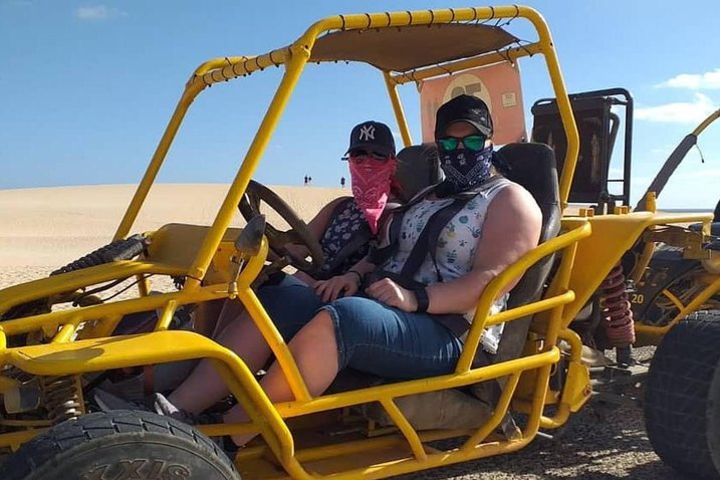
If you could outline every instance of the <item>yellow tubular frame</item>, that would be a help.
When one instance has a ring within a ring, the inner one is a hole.
[[[195,97],[208,86],[250,74],[270,66],[285,66],[285,73],[222,205],[190,265],[167,265],[150,262],[116,262],[0,291],[0,313],[18,303],[117,278],[158,273],[188,277],[182,291],[23,318],[4,322],[0,330],[0,364],[13,364],[28,372],[43,375],[62,375],[193,358],[210,358],[251,418],[251,424],[203,426],[204,430],[215,435],[256,430],[262,434],[276,458],[294,479],[318,478],[299,462],[332,455],[331,449],[322,447],[296,452],[293,437],[284,419],[379,400],[400,430],[401,437],[372,439],[347,446],[346,451],[405,441],[413,454],[412,458],[336,473],[332,478],[381,478],[516,450],[529,443],[541,426],[550,370],[561,356],[555,342],[571,319],[566,306],[578,299],[569,285],[578,242],[590,235],[592,229],[587,221],[573,221],[567,232],[534,249],[491,282],[481,298],[463,353],[453,374],[380,386],[312,398],[287,347],[249,286],[266,260],[267,244],[264,240],[261,253],[251,259],[238,280],[238,296],[269,343],[289,381],[295,401],[272,405],[244,363],[232,352],[207,339],[192,333],[166,330],[175,309],[181,305],[228,297],[227,287],[200,284],[230,224],[239,203],[320,35],[340,29],[368,29],[498,19],[525,18],[535,27],[539,38],[537,43],[405,73],[382,72],[404,144],[409,146],[412,141],[396,86],[463,69],[536,54],[543,54],[555,94],[568,142],[560,188],[561,205],[566,206],[580,142],[550,33],[541,14],[528,7],[506,6],[333,16],[315,23],[294,44],[254,57],[226,57],[213,59],[200,65],[191,76],[141,181],[115,233],[114,239],[126,238],[131,229],[184,118]],[[394,402],[397,397],[457,387],[507,376],[498,406],[490,420],[477,431],[417,434]],[[527,356],[480,368],[471,368],[484,326],[517,319],[539,312],[547,320],[544,347]],[[551,289],[543,300],[494,315],[488,315],[494,299],[511,281],[544,256],[562,251],[562,260]],[[520,439],[498,442],[485,441],[506,414],[522,372],[536,371],[529,419]],[[103,338],[123,314],[159,308],[163,310],[154,332],[141,335]],[[7,348],[5,335],[16,335],[41,328],[52,333],[52,344]],[[466,433],[470,438],[462,447],[449,453],[426,450],[422,442]],[[16,446],[40,430],[0,435],[0,445]],[[81,322],[90,333],[85,339],[70,341]]]

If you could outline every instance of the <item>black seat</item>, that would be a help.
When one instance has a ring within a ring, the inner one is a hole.
[[[504,146],[496,153],[503,161],[499,163],[508,165],[508,170],[503,172],[508,179],[521,185],[531,193],[538,204],[542,213],[542,224],[540,244],[556,236],[560,229],[561,213],[557,169],[553,150],[545,144],[535,143],[516,143]],[[541,297],[545,283],[553,265],[555,256],[551,255],[543,259],[527,270],[520,281],[512,290],[508,302],[508,309],[536,301]],[[504,330],[494,362],[504,361],[519,356],[525,341],[531,320],[529,316],[509,323]]]
[[[413,427],[422,430],[438,428],[477,428],[490,417],[505,379],[498,381],[488,381],[475,385],[471,389],[474,395],[469,395],[463,391],[454,389],[430,392],[397,398],[396,403]],[[561,215],[559,201],[558,179],[553,150],[543,144],[526,143],[506,145],[496,153],[508,168],[503,175],[526,188],[534,197],[541,209],[543,218],[540,242],[545,242],[559,233]],[[510,293],[508,307],[511,308],[540,299],[555,256],[548,256],[529,269]],[[518,357],[524,346],[532,316],[509,322],[505,327],[497,353],[491,360],[481,349],[476,356],[476,366]],[[340,391],[385,383],[389,380],[357,372],[347,372],[346,368],[337,378],[330,391]],[[363,414],[381,425],[390,425],[392,421],[377,404],[364,407]]]
[[[403,148],[397,155],[397,169],[394,177],[399,188],[398,196],[401,203],[406,203],[420,191],[429,186],[440,182],[443,178],[443,174],[440,168],[439,159],[436,145],[432,143],[421,144]]]

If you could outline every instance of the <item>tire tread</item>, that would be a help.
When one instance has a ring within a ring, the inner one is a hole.
[[[712,458],[719,453],[711,451],[708,426],[710,420],[708,406],[720,386],[713,384],[715,372],[720,365],[720,312],[716,311],[695,312],[671,329],[658,347],[650,367],[645,394],[645,420],[648,437],[653,448],[665,463],[691,478],[720,479],[720,475]]]

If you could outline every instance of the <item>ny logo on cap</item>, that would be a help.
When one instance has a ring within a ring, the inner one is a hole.
[[[364,140],[366,141],[371,140],[375,140],[375,135],[374,137],[375,130],[375,126],[371,124],[361,126],[359,136],[359,140]]]

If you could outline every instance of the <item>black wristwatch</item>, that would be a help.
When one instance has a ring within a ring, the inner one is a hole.
[[[357,275],[358,279],[357,284],[358,286],[362,285],[363,279],[363,275],[359,272],[355,270],[351,269],[346,273],[352,273],[356,275]]]
[[[421,287],[417,287],[413,289],[416,299],[417,304],[416,313],[422,313],[427,312],[429,305],[429,297],[425,286]]]

